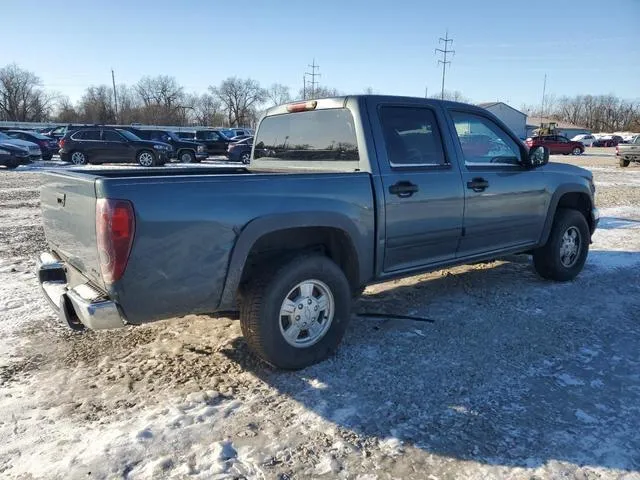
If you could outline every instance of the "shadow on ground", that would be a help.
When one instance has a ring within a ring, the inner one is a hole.
[[[430,274],[414,285],[400,285],[364,296],[355,309],[421,315],[435,319],[435,323],[370,319],[354,316],[347,335],[337,355],[327,361],[298,372],[280,372],[245,361],[247,345],[240,337],[224,353],[278,390],[339,427],[370,439],[396,437],[408,448],[414,447],[427,453],[495,465],[538,467],[552,460],[631,471],[640,470],[640,272],[637,268],[607,269],[609,252],[593,252],[583,274],[573,282],[561,284],[543,281],[532,273],[527,257],[515,257],[506,262]],[[620,254],[637,265],[640,260],[640,252],[615,252],[617,263]]]

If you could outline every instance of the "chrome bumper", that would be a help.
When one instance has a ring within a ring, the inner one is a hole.
[[[125,323],[115,302],[107,298],[104,294],[87,283],[83,283],[70,287],[67,280],[67,267],[63,262],[50,253],[44,252],[40,256],[37,266],[37,275],[44,295],[56,313],[74,330],[81,330],[86,327],[94,330],[103,329],[109,329],[123,327]]]

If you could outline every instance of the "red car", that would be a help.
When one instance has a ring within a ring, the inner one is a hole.
[[[540,146],[545,146],[549,148],[550,154],[562,154],[566,155],[570,154],[577,155],[584,153],[585,147],[581,142],[569,140],[568,138],[560,135],[545,135],[543,136],[535,136],[526,139],[525,143],[530,148]]]

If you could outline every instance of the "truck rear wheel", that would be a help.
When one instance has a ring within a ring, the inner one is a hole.
[[[350,318],[351,290],[343,271],[329,258],[318,255],[296,257],[279,268],[267,268],[249,284],[243,293],[240,308],[240,320],[243,334],[250,348],[262,359],[273,366],[286,369],[300,369],[324,360],[336,350],[343,336]]]
[[[560,281],[572,280],[581,272],[588,254],[590,239],[590,232],[585,218],[579,211],[571,209],[559,209],[556,213],[550,234],[546,244],[542,247],[535,250],[533,254],[533,264],[536,271],[542,278]]]
[[[630,163],[630,160],[622,158],[620,158],[619,163],[620,166],[623,167],[628,167]]]

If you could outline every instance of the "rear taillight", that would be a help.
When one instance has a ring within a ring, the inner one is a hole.
[[[619,147],[617,144],[615,148],[616,154],[617,156],[619,153]]]
[[[59,148],[63,148],[65,143],[65,140],[64,139],[60,139],[58,143]]]
[[[121,278],[125,271],[132,246],[135,232],[135,215],[132,203],[125,200],[106,199],[97,199],[96,206],[96,234],[101,272],[105,283],[113,283]]]

